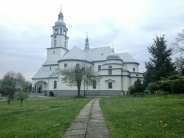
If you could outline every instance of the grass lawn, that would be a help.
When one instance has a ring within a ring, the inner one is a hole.
[[[119,97],[105,97],[101,98],[100,103],[108,129],[112,138],[130,138],[128,137],[135,138],[184,138],[184,95],[146,95],[143,97],[135,97],[131,96]]]
[[[29,98],[24,101],[23,100],[23,105],[24,106],[20,107],[20,102],[18,101],[12,101],[10,106],[6,104],[8,103],[4,102],[0,102],[0,138],[37,138],[50,138],[61,137],[64,133],[67,128],[70,124],[75,118],[78,113],[91,98]]]

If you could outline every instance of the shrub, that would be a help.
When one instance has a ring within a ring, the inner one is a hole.
[[[161,80],[160,82],[159,80],[159,85],[160,89],[161,89],[166,92],[171,92],[171,88],[172,82],[171,80]]]
[[[129,86],[128,91],[129,94],[134,94],[135,90],[134,86]]]
[[[153,94],[155,90],[159,89],[157,87],[157,83],[151,83],[149,84],[148,85],[148,90],[151,91],[149,92]]]
[[[184,79],[178,79],[174,80],[171,86],[171,89],[172,93],[178,93],[176,94],[183,93],[184,93]]]
[[[20,100],[20,106],[22,106],[23,99],[24,100],[28,98],[28,94],[25,92],[18,92],[14,94],[14,98],[17,100]]]
[[[144,90],[144,93],[147,94],[151,91],[148,90]]]
[[[55,94],[51,91],[50,90],[49,94],[52,98],[54,95]]]

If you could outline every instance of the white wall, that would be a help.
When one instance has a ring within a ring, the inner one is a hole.
[[[60,47],[61,48],[57,47],[59,48],[49,49],[47,49],[47,60],[50,61],[58,60],[62,58],[66,51],[66,50]]]

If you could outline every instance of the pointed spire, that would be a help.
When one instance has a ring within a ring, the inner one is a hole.
[[[63,15],[62,10],[62,6],[61,4],[60,14],[59,12],[58,19],[62,19],[63,21]]]
[[[85,44],[85,48],[83,49],[87,50],[91,48],[89,48],[89,43],[88,34],[87,32]]]

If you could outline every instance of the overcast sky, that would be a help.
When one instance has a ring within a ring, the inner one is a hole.
[[[114,45],[115,51],[116,53],[126,52],[130,53],[140,64],[140,72],[146,71],[144,62],[148,61],[150,56],[148,52],[147,47],[151,46],[156,35],[160,36],[164,33],[169,48],[174,41],[177,35],[184,27],[184,0],[104,0],[54,0],[50,1],[44,0],[2,0],[0,6],[0,79],[8,71],[12,70],[17,72],[18,70],[25,76],[27,80],[30,80],[37,71],[46,60],[46,48],[51,47],[51,40],[50,36],[52,33],[52,27],[57,20],[61,5],[62,3],[62,9],[64,16],[64,20],[68,28],[69,48],[70,50],[74,45],[84,49],[86,34],[88,31],[90,47],[95,47],[110,46]]]

